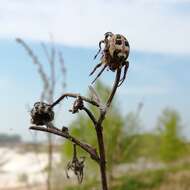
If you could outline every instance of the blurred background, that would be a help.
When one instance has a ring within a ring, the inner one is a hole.
[[[39,1],[35,0],[26,1],[22,0],[0,0],[0,106],[0,117],[1,121],[0,134],[0,189],[4,190],[8,189],[56,190],[95,190],[100,189],[99,171],[96,164],[82,151],[78,149],[78,154],[86,157],[83,183],[79,185],[75,176],[70,172],[70,179],[66,178],[65,171],[66,165],[72,158],[72,145],[63,139],[40,132],[30,131],[30,111],[34,103],[41,100],[51,102],[65,92],[74,92],[89,96],[89,86],[94,77],[89,77],[90,72],[100,59],[92,60],[98,49],[98,42],[104,38],[104,33],[108,31],[125,35],[129,41],[131,48],[129,59],[130,65],[128,72],[127,79],[118,90],[110,111],[104,123],[108,175],[110,190],[186,190],[190,189],[190,118],[189,113],[190,103],[189,99],[190,95],[190,45],[190,0],[109,0],[75,0],[43,0]],[[72,107],[73,100],[66,100],[55,109],[56,116],[55,123],[56,127],[68,126],[72,134],[89,143],[96,146],[95,134],[90,122],[84,113],[74,115],[67,111]],[[103,99],[107,97],[114,79],[114,73],[106,70],[94,86]]]

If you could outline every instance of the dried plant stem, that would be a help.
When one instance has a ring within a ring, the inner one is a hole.
[[[87,113],[89,117],[92,121],[95,126],[97,123],[97,122],[94,116],[90,110],[85,107],[83,107],[83,110]]]
[[[100,106],[100,102],[92,99],[89,99],[85,97],[78,94],[72,93],[66,93],[64,94],[53,103],[52,103],[50,107],[52,108],[61,102],[64,98],[68,97],[75,98],[75,99],[79,97],[84,101],[93,105],[99,108],[100,112],[99,118],[96,121],[96,119],[90,110],[84,106],[82,108],[87,114],[93,123],[95,128],[98,144],[99,155],[97,152],[96,149],[92,147],[92,146],[82,142],[72,136],[67,132],[66,133],[54,127],[49,127],[45,128],[45,127],[34,126],[30,127],[30,129],[48,132],[56,135],[61,136],[69,140],[74,143],[80,147],[85,151],[90,154],[91,158],[97,162],[99,164],[101,176],[102,189],[104,190],[108,190],[107,178],[106,171],[106,163],[105,148],[103,130],[103,126],[102,124],[108,111],[113,99],[119,84],[120,80],[121,72],[121,68],[119,68],[116,73],[116,75],[112,90],[108,99],[106,103],[105,107]]]
[[[95,148],[94,148],[90,145],[86,143],[82,142],[69,134],[70,133],[63,132],[60,130],[54,127],[55,128],[46,127],[48,128],[37,126],[31,126],[30,129],[33,130],[41,131],[46,132],[60,136],[65,138],[74,143],[80,147],[88,153],[89,153],[92,159],[99,163],[100,161],[100,159]]]
[[[95,106],[99,107],[99,104],[93,100],[90,99],[80,95],[81,94],[71,93],[66,93],[64,94],[59,98],[52,104],[51,103],[51,108],[52,108],[58,104],[65,98],[69,97],[76,98],[79,96],[80,96],[82,100],[91,104]]]
[[[115,81],[109,98],[108,99],[106,106],[107,107],[103,110],[100,110],[100,115],[97,123],[95,127],[96,131],[97,138],[98,142],[99,153],[100,157],[100,161],[99,163],[101,175],[102,189],[104,190],[108,190],[107,178],[106,171],[106,165],[105,148],[103,133],[103,130],[102,123],[108,110],[110,106],[117,89],[120,79],[121,69],[118,69],[116,75]]]
[[[111,94],[107,102],[107,107],[109,108],[113,99],[114,96],[118,87],[118,85],[120,81],[121,72],[121,68],[120,67],[117,71],[115,81],[112,89]]]
[[[105,152],[104,141],[103,134],[103,130],[102,126],[97,125],[96,127],[96,131],[98,142],[99,153],[100,159],[99,165],[100,169],[101,176],[102,188],[104,190],[108,190],[107,178],[106,173],[106,163]]]

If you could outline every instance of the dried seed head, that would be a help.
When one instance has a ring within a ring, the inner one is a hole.
[[[76,113],[83,108],[84,104],[83,105],[83,100],[82,99],[79,95],[75,101],[74,101],[72,110],[69,110],[73,113]]]
[[[36,102],[34,105],[34,106],[31,111],[31,123],[37,125],[44,125],[49,122],[51,122],[54,118],[54,113],[52,109],[49,107],[51,106],[43,102]]]
[[[62,128],[62,132],[65,133],[69,133],[69,129],[67,127],[63,126]]]
[[[69,178],[68,171],[71,170],[72,170],[77,177],[79,183],[82,183],[83,177],[84,167],[85,157],[81,157],[79,160],[77,156],[76,146],[74,143],[73,147],[74,151],[73,152],[73,158],[71,162],[70,160],[68,164],[67,165],[66,170],[66,174],[67,178]]]

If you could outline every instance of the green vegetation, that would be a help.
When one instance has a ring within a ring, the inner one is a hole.
[[[190,168],[185,168],[184,166],[178,165],[180,166],[172,166],[168,168],[164,169],[152,170],[148,170],[140,172],[131,172],[126,175],[115,179],[111,181],[110,190],[154,190],[165,189],[163,190],[173,189],[177,190],[180,186],[180,190],[185,190],[189,188],[189,184]],[[80,190],[93,190],[91,189],[97,190],[98,188],[98,182],[94,181],[88,181],[83,184],[79,185],[77,185],[77,189]],[[75,190],[76,186],[72,185],[74,186],[67,186],[63,189],[67,190]]]
[[[179,190],[182,190],[188,187],[189,181],[184,179],[190,179],[190,171],[188,155],[189,153],[189,144],[184,139],[181,134],[182,130],[182,124],[179,113],[172,109],[164,109],[159,118],[155,130],[151,133],[143,132],[143,128],[139,113],[140,113],[143,104],[140,104],[135,112],[130,112],[124,117],[119,108],[117,99],[114,99],[112,106],[104,122],[104,131],[106,147],[108,174],[111,186],[110,185],[110,190],[157,190],[161,188],[166,189],[174,189],[173,182],[181,187],[180,185],[182,180],[185,187]],[[69,129],[74,136],[80,136],[81,140],[85,141],[97,147],[94,130],[88,118],[84,113],[78,113],[77,119],[73,121]],[[89,156],[79,149],[78,148],[79,155],[87,157],[85,169],[85,182],[77,187],[78,190],[87,190],[98,189],[97,168],[93,161],[87,158]],[[154,168],[146,168],[139,170],[128,171],[121,173],[115,170],[120,163],[120,167],[123,164],[127,165],[138,163],[140,159],[143,159],[145,163],[151,163]],[[99,82],[98,82],[95,88],[96,90],[104,100],[108,94],[110,89]],[[64,142],[62,154],[64,158],[71,159],[72,153],[72,144]],[[66,190],[75,190],[77,185],[71,186],[65,187]],[[90,107],[94,114],[96,115],[97,113],[95,108]],[[178,177],[184,175],[186,177]],[[66,165],[65,160],[64,161],[64,165]],[[162,165],[162,168],[158,168]]]
[[[158,186],[164,181],[165,175],[166,172],[163,170],[156,170],[154,171],[148,171],[143,173],[137,174],[133,176],[126,176],[121,179],[121,185],[118,186],[114,188],[113,186],[112,190],[132,190],[147,189],[151,189]]]
[[[181,134],[181,130],[182,126],[179,114],[175,110],[169,109],[165,109],[159,119],[159,123],[158,124],[160,131],[160,156],[163,161],[174,161],[178,159],[184,155],[187,151],[185,143],[182,139]]]

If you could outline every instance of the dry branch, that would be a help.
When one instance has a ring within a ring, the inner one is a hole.
[[[54,127],[48,127],[44,128],[46,127],[35,126],[31,126],[29,129],[33,130],[42,131],[57,135],[65,138],[70,141],[74,143],[90,154],[91,158],[97,162],[101,161],[100,160],[100,159],[97,153],[96,149],[86,143],[82,142],[71,135],[69,133],[63,132],[60,130]]]

